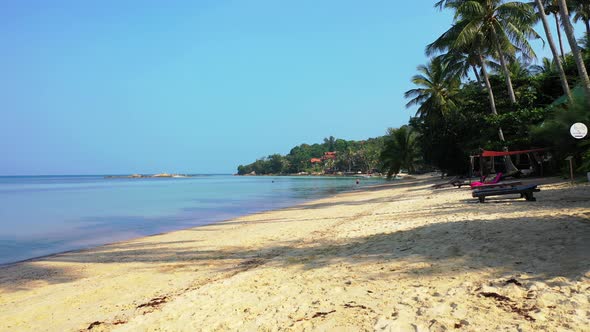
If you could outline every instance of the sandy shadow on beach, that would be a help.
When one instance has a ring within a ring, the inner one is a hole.
[[[375,204],[391,202],[398,202],[406,200],[412,200],[406,197],[408,196],[400,195],[396,195],[394,196],[362,200],[357,199],[351,200],[345,200],[321,202],[313,203],[306,203],[287,208],[281,209],[286,211],[307,210],[320,209],[328,207],[349,206],[361,206],[369,204]]]
[[[427,264],[416,270],[409,268],[404,272],[438,275],[453,275],[456,268],[483,269],[493,268],[508,273],[526,273],[541,279],[550,279],[555,277],[578,278],[590,271],[590,220],[582,216],[555,218],[549,215],[541,218],[528,218],[483,220],[432,224],[408,230],[370,236],[343,243],[324,243],[304,249],[289,252],[289,258],[281,263],[298,264],[304,269],[320,268],[335,263],[357,264],[372,263],[386,264],[400,261]]]
[[[477,198],[472,198],[472,190],[462,190],[459,192],[463,198],[455,201],[446,202],[444,206],[432,206],[427,210],[445,210],[445,213],[464,212],[471,209],[477,212],[483,205],[495,203],[505,203],[506,208],[513,210],[520,210],[524,204],[536,210],[559,208],[563,208],[563,202],[568,203],[568,208],[586,208],[590,203],[590,199],[584,190],[583,186],[570,188],[554,188],[541,186],[541,192],[535,194],[538,200],[535,204],[520,198],[519,194],[500,196],[493,196],[486,198],[486,204],[481,205]],[[297,205],[283,210],[290,211],[320,209],[328,207],[349,206],[361,206],[371,204],[411,201],[422,200],[427,200],[437,195],[437,191],[429,191],[422,187],[424,194],[420,196],[412,195],[405,193],[384,197],[366,199],[338,200],[340,201],[319,202]],[[552,195],[557,192],[561,195]],[[566,192],[565,196],[560,194]],[[455,211],[449,208],[454,207]]]
[[[3,292],[13,292],[30,289],[47,284],[59,284],[71,282],[83,278],[81,274],[66,267],[56,266],[49,266],[35,262],[26,261],[19,264],[17,275],[12,271],[16,266],[11,265],[0,267],[0,294]],[[0,295],[0,305],[2,303]]]
[[[122,263],[148,263],[143,268],[161,269],[163,264],[180,264],[197,268],[215,265],[225,270],[243,270],[247,262],[256,262],[253,267],[266,264],[275,266],[296,267],[306,270],[324,268],[334,264],[346,264],[350,266],[369,264],[376,264],[385,268],[390,264],[404,264],[404,269],[395,273],[430,275],[444,277],[453,275],[467,268],[471,270],[492,269],[499,273],[519,274],[523,272],[540,280],[546,280],[558,277],[576,279],[590,272],[590,216],[586,215],[556,217],[548,214],[539,217],[491,219],[435,223],[400,231],[342,240],[321,239],[312,241],[297,241],[281,242],[269,247],[255,248],[233,247],[199,249],[198,244],[193,242],[167,244],[156,242],[115,244],[79,252],[72,252],[49,257],[40,262],[33,261],[2,269],[18,268],[25,272],[15,278],[4,277],[0,279],[0,290],[11,291],[26,288],[39,282],[60,283],[75,280],[81,276],[69,272],[67,263],[97,263],[101,264]],[[53,264],[44,264],[45,261],[66,265],[61,269]],[[376,268],[374,272],[377,277],[383,270]],[[404,223],[397,218],[391,223]]]
[[[368,204],[375,204],[391,202],[398,202],[406,200],[414,200],[418,198],[414,197],[408,197],[407,193],[404,193],[391,196],[361,200],[356,197],[350,200],[341,199],[343,200],[325,202],[320,200],[319,202],[307,203],[300,204],[289,208],[285,208],[284,210],[302,210],[319,209],[327,207],[346,206],[360,206]],[[360,188],[363,192],[377,192],[403,188],[407,191],[424,191],[425,195],[432,195],[428,191],[433,180],[430,178],[421,178],[423,179],[400,180],[394,180],[385,184],[378,185]],[[347,193],[343,193],[341,197],[346,197]]]

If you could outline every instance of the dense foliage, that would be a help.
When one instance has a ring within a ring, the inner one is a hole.
[[[590,144],[587,139],[579,141],[569,136],[569,127],[576,122],[590,123],[589,97],[585,92],[587,78],[580,69],[590,64],[590,55],[588,38],[581,38],[575,48],[581,50],[581,63],[575,53],[559,54],[553,59],[544,58],[535,65],[533,61],[535,54],[528,41],[540,37],[532,28],[535,22],[548,12],[557,16],[560,8],[556,1],[535,1],[546,5],[543,9],[530,2],[490,0],[443,0],[436,3],[440,8],[455,11],[452,26],[431,44],[426,46],[426,53],[432,56],[430,63],[417,67],[418,74],[411,79],[418,87],[406,92],[406,97],[411,98],[408,106],[418,105],[416,116],[409,121],[424,165],[433,166],[447,173],[466,174],[469,169],[469,156],[482,150],[521,150],[541,147],[549,148],[546,171],[557,171],[566,165],[562,158],[573,155],[580,172],[590,171]],[[588,26],[587,1],[568,1],[568,9]],[[382,161],[399,162],[406,158],[403,154],[384,151]],[[504,162],[506,168],[518,158],[506,158]],[[568,16],[560,22],[565,25]]]
[[[391,179],[394,175],[399,173],[402,168],[406,169],[410,172],[414,172],[418,157],[418,151],[416,147],[416,133],[410,126],[404,126],[398,129],[390,129],[388,134],[385,138],[385,143],[381,154],[381,158],[383,162],[383,167],[387,174],[387,178]]]
[[[371,173],[380,170],[380,163],[379,158],[383,145],[384,137],[372,138],[362,141],[356,141],[350,140],[338,139],[331,137],[324,139],[324,143],[318,144],[302,144],[291,149],[287,155],[274,154],[257,160],[251,164],[238,166],[238,174],[243,175],[253,173],[259,175],[271,174],[326,173],[331,174],[340,172],[345,173],[359,172],[366,173]],[[335,152],[335,159],[327,159],[312,164],[312,158],[321,159],[326,152]]]

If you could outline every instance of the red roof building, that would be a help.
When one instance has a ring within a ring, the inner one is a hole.
[[[325,152],[323,157],[321,158],[324,160],[330,159],[335,160],[336,158],[336,152]]]
[[[320,158],[311,158],[310,161],[312,164],[317,163],[321,163],[327,160],[335,160],[336,158],[336,152],[325,152],[323,156]]]

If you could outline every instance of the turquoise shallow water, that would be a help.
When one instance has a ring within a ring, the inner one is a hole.
[[[335,177],[237,177],[226,175],[201,175],[189,178],[161,179],[107,179],[102,176],[40,176],[0,177],[0,264],[76,249],[80,249],[133,238],[212,223],[251,213],[280,208],[373,184],[382,183],[383,179],[362,178],[359,187],[355,183],[355,178]]]

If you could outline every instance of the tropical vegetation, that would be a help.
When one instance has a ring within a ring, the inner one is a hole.
[[[565,165],[563,158],[570,155],[574,157],[579,171],[590,171],[589,143],[577,140],[569,135],[569,127],[576,122],[590,123],[589,113],[590,87],[586,68],[590,63],[588,33],[578,40],[575,36],[571,20],[581,20],[590,32],[588,11],[590,0],[536,0],[532,2],[492,0],[441,0],[433,4],[440,9],[452,11],[453,19],[449,28],[424,49],[430,59],[429,63],[417,67],[418,75],[410,79],[417,87],[406,92],[406,97],[411,98],[408,106],[417,106],[416,115],[408,122],[414,133],[422,165],[433,166],[447,173],[468,173],[470,155],[478,153],[481,149],[498,150],[523,150],[533,148],[549,148],[547,171],[558,172]],[[541,38],[551,49],[552,59],[538,59],[529,41]],[[559,49],[553,38],[547,12],[554,16],[558,33]],[[508,172],[515,169],[515,158],[505,157],[504,166]],[[569,54],[563,53],[562,29],[572,50]],[[381,161],[404,160],[405,156],[384,154]],[[544,34],[539,34],[534,29],[537,22],[542,23]]]
[[[590,65],[590,0],[541,0],[527,1],[479,0],[440,0],[432,3],[436,8],[454,13],[448,28],[424,48],[430,62],[417,67],[417,74],[410,79],[415,86],[403,94],[408,100],[406,107],[415,109],[416,113],[407,124],[397,129],[388,129],[385,136],[359,142],[328,138],[323,144],[303,145],[293,148],[287,156],[273,155],[259,159],[255,163],[237,168],[239,173],[273,174],[307,172],[323,173],[346,172],[381,172],[392,177],[402,169],[413,171],[436,168],[446,173],[465,174],[470,170],[469,156],[482,150],[524,150],[534,148],[547,148],[545,172],[560,172],[565,165],[563,158],[573,156],[578,172],[590,172],[590,144],[587,139],[577,140],[569,135],[569,127],[577,121],[590,125],[590,82],[586,68]],[[530,41],[541,38],[551,51],[552,58],[538,59]],[[504,157],[503,166],[508,172],[518,168],[518,158]],[[321,163],[311,163],[312,158],[320,158],[329,151],[336,151],[336,159]],[[572,22],[582,22],[585,28],[576,36]],[[563,52],[566,41],[569,46],[570,53]],[[538,23],[542,28],[541,34],[534,30]],[[557,30],[557,42],[551,32]]]
[[[250,164],[238,166],[238,175],[254,174],[258,175],[277,174],[323,174],[368,173],[379,172],[381,168],[380,161],[380,155],[384,145],[384,137],[371,138],[361,141],[338,139],[330,135],[322,144],[302,144],[292,148],[287,155],[274,154],[261,158]],[[327,152],[333,152],[335,157],[325,158]]]

